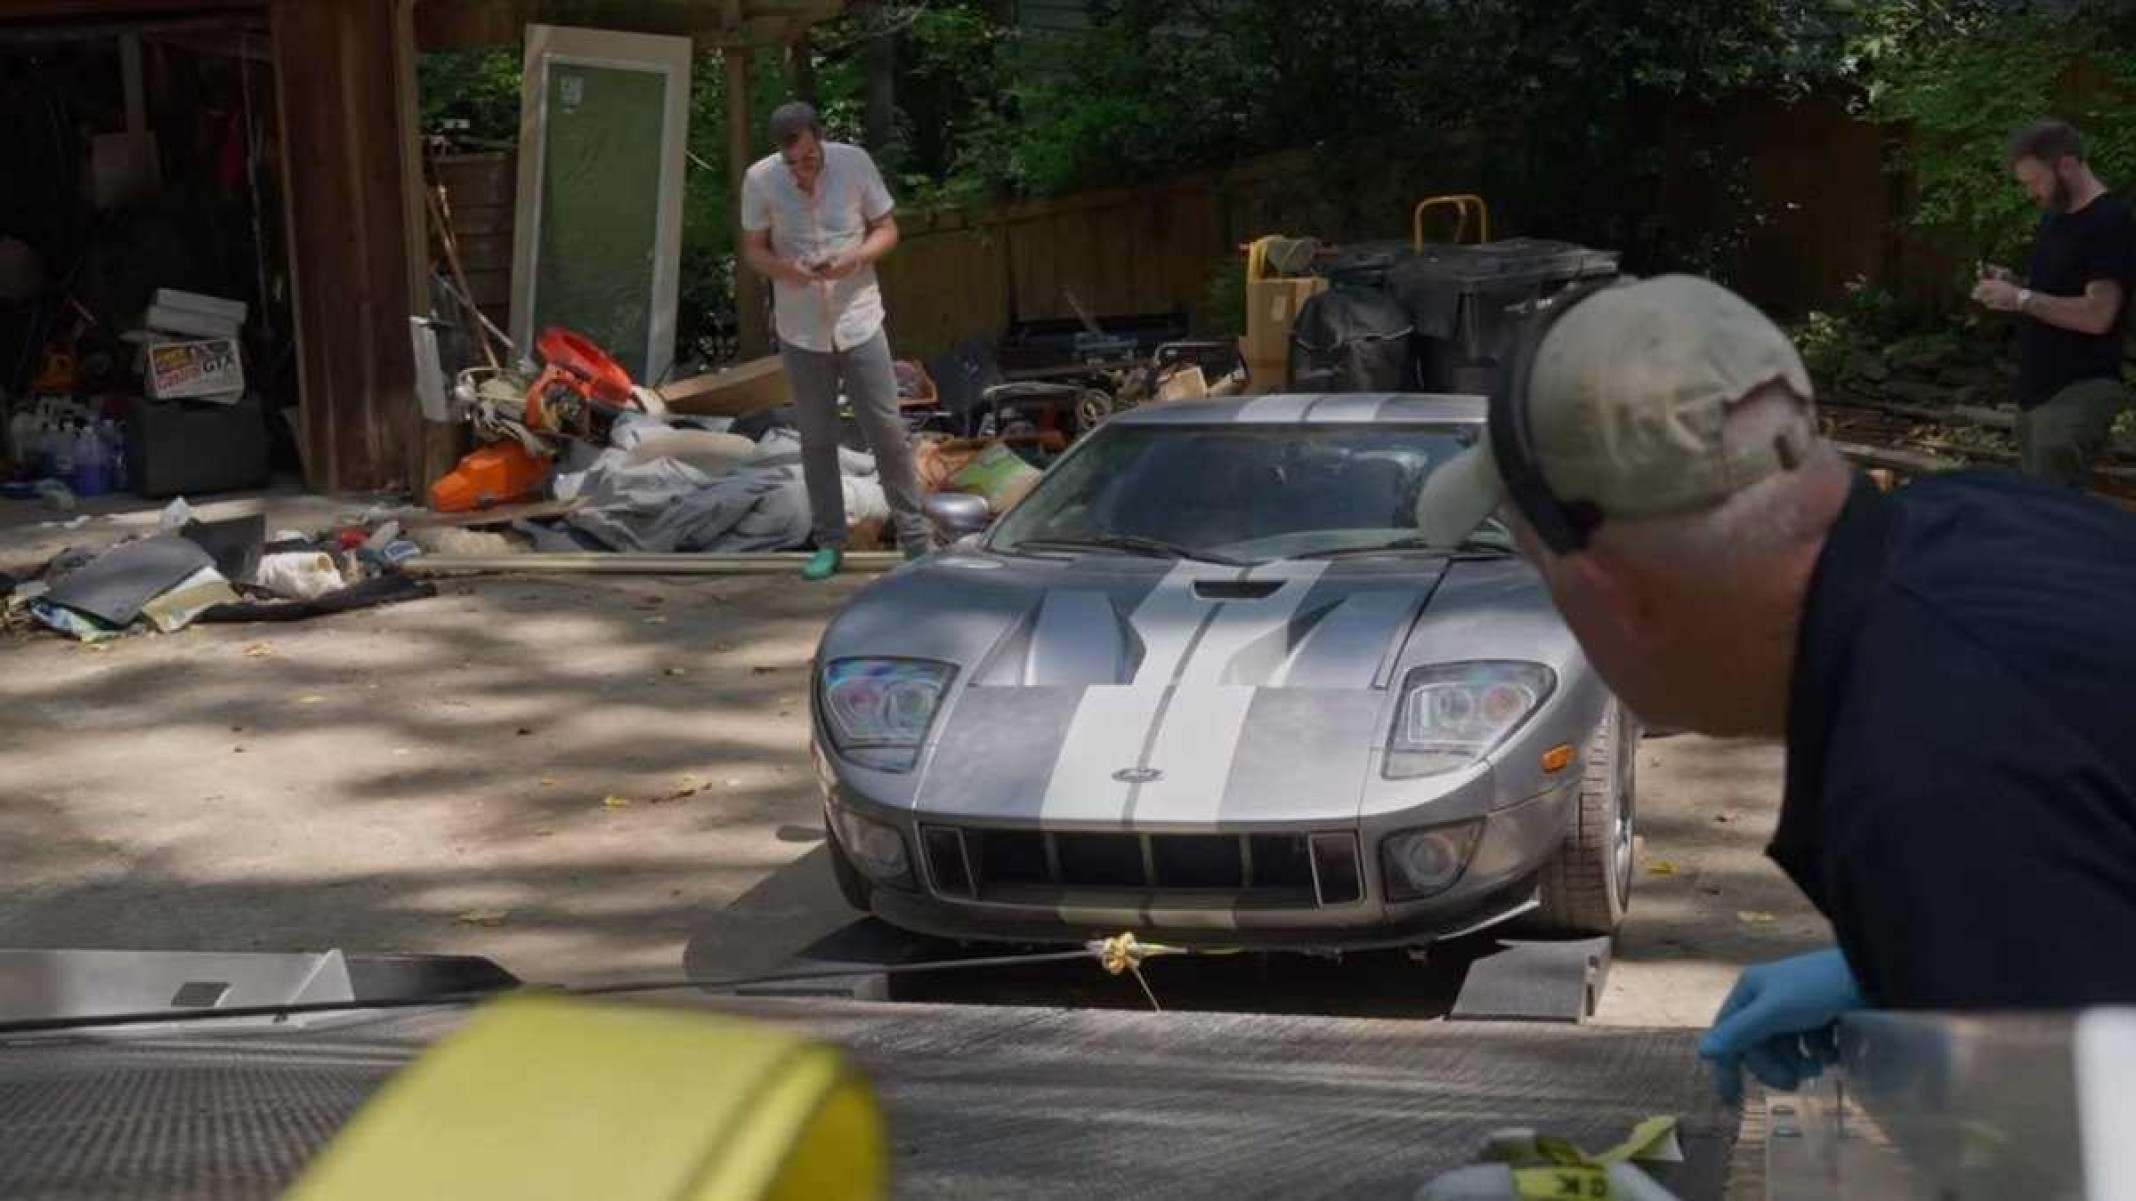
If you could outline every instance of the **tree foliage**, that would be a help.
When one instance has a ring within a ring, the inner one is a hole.
[[[896,109],[891,145],[874,147],[906,205],[972,201],[1153,181],[1279,149],[1312,148],[1322,189],[1332,196],[1361,196],[1392,178],[1447,178],[1488,194],[1522,232],[1619,247],[1639,269],[1688,268],[1726,277],[1731,258],[1763,220],[1748,185],[1750,147],[1733,143],[1695,115],[1739,97],[1849,96],[1861,113],[1910,128],[1903,168],[1915,182],[1914,224],[1966,257],[2011,258],[2034,216],[2000,164],[2009,129],[2047,112],[2083,127],[2108,181],[2136,182],[2136,6],[2121,0],[1680,0],[1664,5],[1605,0],[1092,0],[1087,34],[1043,34],[1002,20],[1008,6],[989,0],[911,0],[865,5],[814,32],[815,97],[834,138],[858,139],[865,122],[868,68],[887,44],[895,56]],[[685,335],[710,347],[731,323],[732,204],[726,155],[724,78],[716,56],[702,59],[693,84],[686,238]],[[422,73],[426,119],[457,115],[507,145],[517,132],[518,53],[501,51],[426,56]],[[752,130],[788,94],[778,55],[755,60]],[[1698,180],[1706,193],[1689,207],[1662,192],[1669,178]]]
[[[2085,134],[2091,164],[2110,185],[2136,186],[2136,50],[2131,47],[2131,14],[2121,5],[1910,4],[1889,5],[1882,28],[1863,40],[1869,112],[1908,127],[1910,135],[1898,166],[1916,189],[1909,222],[1969,264],[1975,259],[2012,263],[2029,240],[2039,215],[2004,167],[2009,133],[2045,115],[2069,120]]]

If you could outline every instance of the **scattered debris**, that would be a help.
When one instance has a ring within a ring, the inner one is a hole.
[[[632,802],[629,798],[615,794],[609,794],[604,796],[601,803],[605,807],[611,809],[617,809],[631,806]]]
[[[668,793],[656,796],[649,800],[648,804],[663,804],[683,800],[696,795],[704,789],[702,785],[686,781],[684,786]]]

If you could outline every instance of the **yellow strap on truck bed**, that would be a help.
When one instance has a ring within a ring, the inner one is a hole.
[[[343,1130],[286,1196],[293,1201],[508,1201],[579,1201],[874,1201],[887,1195],[888,1143],[873,1093],[836,1050],[763,1023],[682,1010],[518,995],[493,1002],[395,1078]]]

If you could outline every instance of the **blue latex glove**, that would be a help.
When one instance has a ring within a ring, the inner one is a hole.
[[[1745,969],[1699,1045],[1699,1054],[1714,1065],[1717,1086],[1729,1101],[1740,1099],[1740,1071],[1747,1067],[1764,1085],[1787,1092],[1819,1074],[1833,1055],[1829,1027],[1843,1012],[1866,1007],[1865,1000],[1839,949],[1833,948]]]

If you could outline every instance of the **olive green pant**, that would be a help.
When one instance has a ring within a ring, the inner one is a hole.
[[[2016,429],[2021,469],[2025,474],[2074,488],[2088,487],[2091,463],[2106,446],[2114,420],[2131,398],[2128,390],[2121,380],[2101,378],[2074,382],[2037,407],[2019,412]]]

